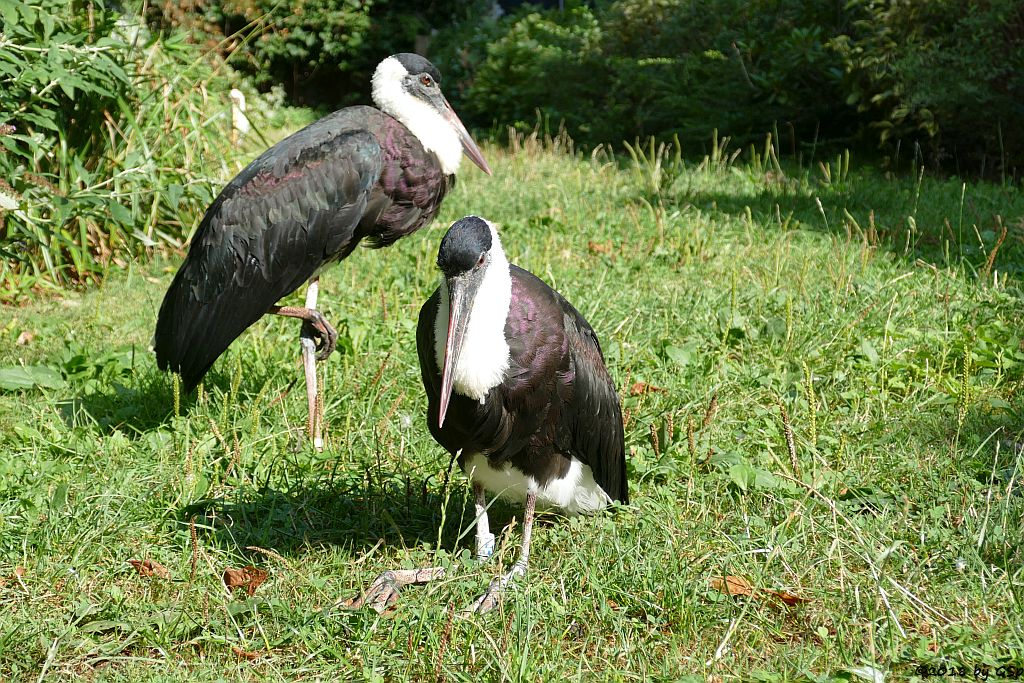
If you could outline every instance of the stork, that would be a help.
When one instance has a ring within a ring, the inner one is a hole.
[[[568,514],[596,512],[614,501],[628,503],[623,423],[616,388],[605,366],[598,339],[588,322],[566,299],[534,275],[508,262],[493,224],[471,215],[454,223],[441,242],[437,262],[444,280],[421,309],[417,330],[417,347],[423,383],[428,397],[428,426],[435,440],[453,456],[470,479],[475,502],[477,557],[482,560],[491,556],[496,539],[489,529],[486,492],[525,504],[520,556],[510,570],[490,583],[489,589],[467,609],[481,614],[495,608],[508,584],[527,571],[535,509],[552,508]],[[397,600],[399,587],[443,576],[443,568],[382,573],[356,605],[369,604],[380,610]]]
[[[158,315],[154,344],[159,368],[180,373],[185,391],[191,391],[236,337],[268,312],[303,320],[302,345],[311,437],[318,448],[320,427],[314,358],[324,360],[333,351],[338,333],[316,308],[319,271],[329,263],[346,258],[363,239],[372,247],[384,247],[417,230],[432,219],[453,184],[463,153],[490,176],[491,172],[478,147],[442,93],[439,72],[428,60],[411,52],[389,56],[378,65],[372,78],[372,97],[379,109],[366,106],[348,107],[328,115],[269,148],[231,180],[207,210],[193,238],[189,252],[165,296]],[[305,307],[275,305],[305,282],[309,282]]]

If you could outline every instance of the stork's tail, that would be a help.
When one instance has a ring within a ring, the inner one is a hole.
[[[209,303],[197,301],[188,278],[183,276],[184,267],[175,277],[165,296],[159,312],[153,342],[158,368],[179,373],[186,393],[194,390],[215,362],[235,339],[265,312],[267,307],[251,311],[244,303],[232,307],[229,297],[221,296]]]

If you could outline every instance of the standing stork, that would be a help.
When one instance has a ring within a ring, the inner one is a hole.
[[[269,148],[239,173],[210,205],[191,243],[189,252],[166,294],[158,316],[154,344],[159,368],[180,373],[186,391],[191,391],[235,338],[267,312],[303,320],[302,347],[310,414],[309,431],[318,448],[320,427],[314,358],[324,360],[334,349],[338,333],[316,309],[318,274],[325,265],[346,258],[363,238],[371,247],[384,247],[430,222],[454,182],[463,152],[489,176],[490,170],[479,149],[440,90],[440,73],[428,60],[416,54],[404,53],[388,57],[378,65],[372,79],[372,98],[379,108],[352,106],[326,116]],[[278,306],[276,302],[309,281],[305,307]]]
[[[567,300],[537,277],[507,261],[493,224],[470,215],[454,223],[441,242],[437,262],[445,280],[421,308],[417,330],[417,346],[423,383],[428,397],[428,423],[432,436],[453,456],[470,479],[475,500],[477,557],[484,560],[492,554],[496,538],[489,529],[485,491],[526,503],[520,557],[509,572],[495,579],[467,611],[483,613],[494,608],[507,584],[527,571],[535,507],[558,509],[568,514],[596,512],[614,501],[628,503],[623,423],[616,388],[606,369],[597,337],[589,324]],[[385,572],[353,606],[369,603],[380,611],[395,601],[402,585],[425,582],[443,575],[443,568]]]

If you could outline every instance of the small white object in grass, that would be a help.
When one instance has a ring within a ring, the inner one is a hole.
[[[885,672],[866,664],[865,666],[849,669],[849,673],[862,680],[870,681],[872,683],[884,683],[886,677]]]
[[[962,572],[966,569],[967,563],[962,557],[958,557],[953,564],[958,571]]]
[[[243,92],[237,88],[233,88],[229,93],[229,97],[231,101],[231,119],[233,132],[237,136],[236,141],[245,136],[251,129],[251,125],[246,115],[246,99]]]
[[[0,210],[16,210],[19,206],[18,198],[12,193],[5,192],[1,187],[0,189]]]

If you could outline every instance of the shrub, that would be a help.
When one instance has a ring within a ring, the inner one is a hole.
[[[466,116],[478,125],[509,124],[532,129],[538,114],[552,126],[564,121],[571,135],[581,143],[619,142],[649,135],[665,138],[678,134],[685,144],[707,139],[714,128],[742,143],[760,138],[774,127],[794,141],[828,140],[845,146],[865,144],[893,153],[898,143],[918,142],[936,165],[953,160],[958,168],[985,173],[1000,163],[1007,169],[1024,161],[1024,129],[1015,124],[1024,116],[1024,5],[1017,0],[995,0],[963,4],[940,0],[913,2],[858,0],[846,3],[805,0],[620,0],[571,5],[564,12],[527,7],[496,21],[481,13],[454,26],[437,43],[457,47],[437,56],[444,71],[455,70]]]
[[[475,32],[490,38],[476,56],[479,61],[469,73],[460,74],[466,112],[477,124],[495,122],[527,127],[535,126],[537,112],[552,122],[564,121],[573,137],[584,143],[614,142],[650,135],[705,139],[715,127],[735,136],[753,135],[759,138],[777,122],[789,123],[810,138],[822,119],[840,129],[850,108],[837,104],[843,72],[839,58],[826,42],[844,19],[844,13],[824,10],[813,0],[787,0],[783,2],[720,0],[710,4],[693,0],[622,0],[592,6],[577,4],[562,12],[526,8],[497,22],[487,18],[454,27],[440,44],[464,45]],[[447,73],[455,55],[444,54],[440,59]]]
[[[1017,0],[988,0],[961,4],[940,0],[913,2],[890,2],[879,0],[858,0],[850,5],[856,17],[850,31],[834,40],[835,47],[843,55],[848,73],[848,100],[857,106],[883,146],[902,140],[921,140],[935,163],[953,161],[958,167],[983,171],[998,166],[1003,172],[1024,163],[1024,134],[1019,123],[1024,117],[1024,6]]]
[[[163,29],[181,29],[205,39],[204,44],[216,50],[238,70],[248,75],[254,86],[264,92],[277,85],[283,86],[290,102],[311,106],[331,108],[367,102],[369,77],[383,56],[415,49],[418,38],[429,36],[433,26],[445,25],[465,11],[467,3],[456,0],[435,0],[425,3],[414,0],[306,0],[296,3],[282,3],[277,0],[169,0],[149,7],[147,18],[151,26]]]
[[[160,243],[179,244],[188,235],[212,197],[210,185],[200,171],[224,163],[230,121],[225,108],[210,96],[211,69],[181,37],[153,38],[98,2],[81,9],[59,0],[9,0],[0,6],[5,25],[0,61],[0,218],[4,257],[0,271],[0,299],[10,299],[38,284],[78,284],[98,277],[113,263],[120,263]]]

